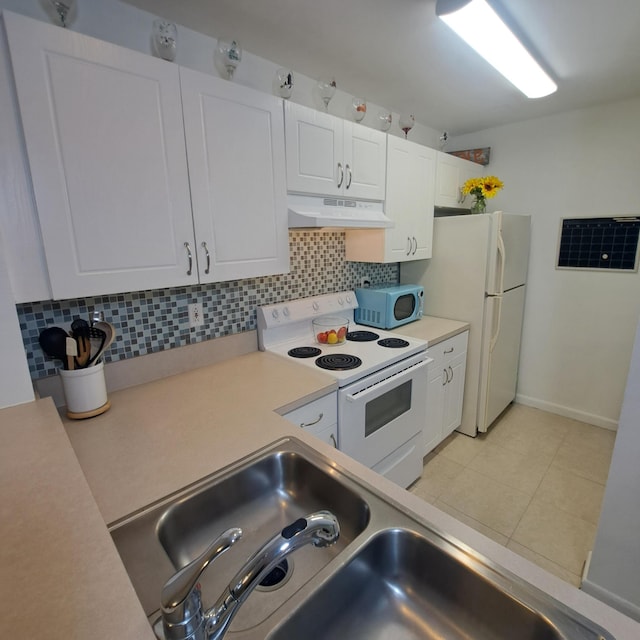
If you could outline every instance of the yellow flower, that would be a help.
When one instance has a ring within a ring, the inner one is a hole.
[[[504,187],[503,182],[495,176],[487,176],[480,178],[469,178],[464,184],[462,188],[462,193],[465,195],[469,195],[480,196],[484,198],[494,198],[498,191]]]
[[[503,188],[504,184],[500,179],[495,176],[488,176],[481,179],[482,183],[482,187],[483,195],[488,198],[492,198],[496,195],[499,190]]]

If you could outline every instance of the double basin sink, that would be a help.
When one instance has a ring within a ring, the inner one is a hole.
[[[210,565],[200,579],[204,609],[209,609],[250,555],[272,536],[297,519],[318,510],[330,510],[340,522],[340,536],[336,544],[323,548],[307,546],[295,551],[243,602],[229,629],[228,636],[237,640],[279,640],[380,639],[409,640],[428,638],[490,640],[615,640],[607,631],[503,569],[451,537],[408,514],[313,449],[290,437],[113,525],[109,530],[151,624],[159,617],[160,592],[167,579],[198,556],[214,538],[229,527],[242,527],[243,537]]]

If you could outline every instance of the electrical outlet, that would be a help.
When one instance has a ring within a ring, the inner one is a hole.
[[[189,327],[192,328],[196,328],[202,326],[204,323],[203,313],[201,304],[197,303],[192,303],[188,305]]]

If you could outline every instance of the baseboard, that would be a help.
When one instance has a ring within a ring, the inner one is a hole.
[[[534,398],[517,393],[515,400],[517,403],[543,410],[552,413],[604,428],[613,431],[617,431],[618,426],[618,422],[605,417],[592,414],[561,405]]]
[[[581,590],[635,620],[640,621],[640,606],[637,605],[623,598],[592,582],[587,579],[582,579]]]

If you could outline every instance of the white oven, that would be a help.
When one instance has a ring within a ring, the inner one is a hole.
[[[354,311],[358,304],[354,291],[346,291],[262,306],[257,309],[259,349],[272,352],[300,365],[323,371],[334,377],[338,385],[337,400],[337,446],[341,450],[405,488],[422,474],[422,432],[426,417],[427,369],[430,359],[425,355],[428,342],[353,323]],[[332,344],[321,342],[312,325],[314,319],[325,315],[339,316],[340,324],[349,327],[341,342]]]
[[[339,389],[338,394],[338,426],[339,448],[352,457],[404,487],[408,485],[422,474],[422,430],[426,417],[427,370],[430,361],[423,352],[404,360]]]

